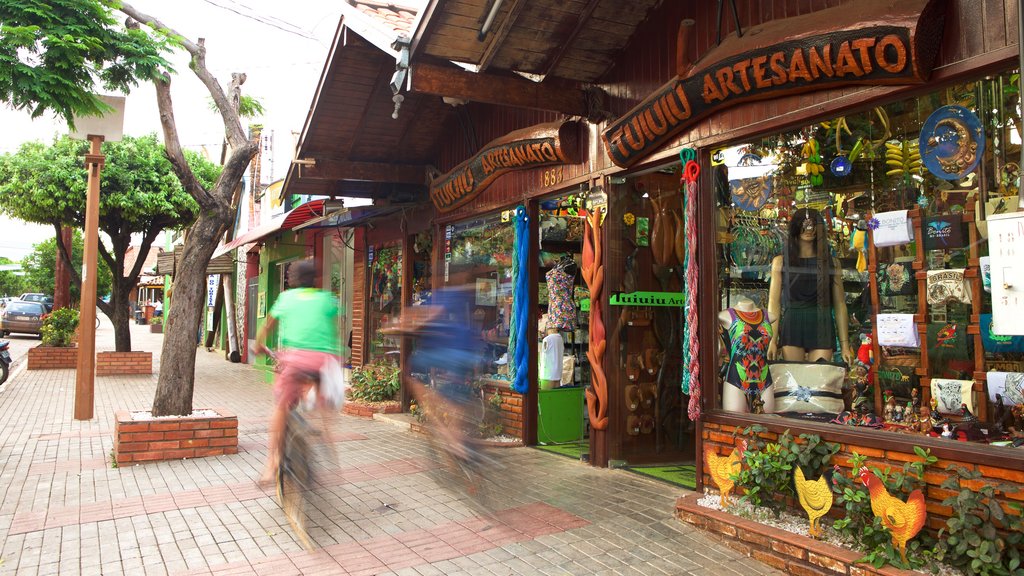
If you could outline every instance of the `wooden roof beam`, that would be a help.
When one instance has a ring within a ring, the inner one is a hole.
[[[546,83],[536,83],[522,78],[471,73],[457,68],[424,63],[413,65],[411,72],[411,91],[477,102],[524,108],[559,112],[572,116],[587,117],[586,98],[583,90],[573,87],[557,86]]]
[[[302,159],[294,162],[298,167],[298,179],[349,180],[419,185],[425,185],[428,181],[428,167],[424,165],[397,164],[319,159]]]
[[[509,8],[505,18],[499,27],[491,32],[492,36],[485,49],[478,64],[478,71],[483,72],[487,69],[503,45],[508,34],[517,20],[519,15],[526,3],[524,0],[513,0]]]
[[[546,68],[543,74],[546,76],[552,73],[575,42],[577,37],[590,19],[600,0],[589,0],[580,13],[575,26],[568,36],[560,42],[560,46],[548,61]]]

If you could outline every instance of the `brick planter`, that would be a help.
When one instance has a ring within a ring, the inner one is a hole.
[[[402,412],[400,403],[396,401],[376,403],[366,403],[359,401],[348,399],[343,403],[342,413],[347,415],[368,418],[372,418],[375,413],[393,414]]]
[[[58,369],[75,369],[77,365],[78,350],[77,347],[63,347],[41,346],[41,345],[29,349],[28,354],[27,370]]]
[[[162,334],[163,332],[163,323],[159,323],[157,324],[151,324],[149,325],[150,331],[151,333],[155,333]]]
[[[238,453],[238,419],[233,413],[222,409],[213,409],[219,416],[197,417],[165,418],[150,420],[133,420],[130,411],[119,411],[115,413],[114,458],[118,465],[154,461],[233,454]]]
[[[152,374],[152,352],[101,352],[96,355],[96,376]]]
[[[676,505],[676,515],[680,520],[709,532],[724,544],[763,563],[789,574],[810,575],[838,575],[859,576],[875,574],[890,576],[917,575],[921,573],[902,570],[887,566],[877,569],[867,564],[855,562],[864,554],[839,547],[720,511],[698,505],[699,494],[678,498]]]

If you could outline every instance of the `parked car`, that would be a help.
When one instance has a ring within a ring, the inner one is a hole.
[[[48,312],[52,311],[53,305],[53,297],[40,293],[23,293],[19,298],[19,300],[30,302],[35,302],[43,304],[46,308]]]
[[[41,329],[43,321],[48,313],[45,305],[41,302],[15,300],[8,303],[8,304],[0,315],[0,337],[6,336],[12,332],[34,334],[42,337]]]

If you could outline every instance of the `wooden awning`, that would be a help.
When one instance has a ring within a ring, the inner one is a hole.
[[[180,262],[182,255],[180,251],[176,250],[171,252],[161,252],[158,257],[156,273],[159,275],[167,275],[174,276],[177,267]],[[207,274],[229,274],[234,272],[235,263],[231,254],[224,254],[211,260],[207,267]]]

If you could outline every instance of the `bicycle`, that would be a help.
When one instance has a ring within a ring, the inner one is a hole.
[[[306,528],[308,517],[306,510],[307,504],[305,493],[313,488],[315,482],[313,445],[310,439],[318,434],[302,415],[303,405],[301,401],[288,412],[282,433],[282,442],[276,478],[276,492],[279,503],[301,545],[308,550],[314,549]],[[307,384],[306,389],[317,386],[319,379],[319,372],[305,373]],[[275,373],[279,368],[277,354],[269,351],[268,356],[275,365]]]

